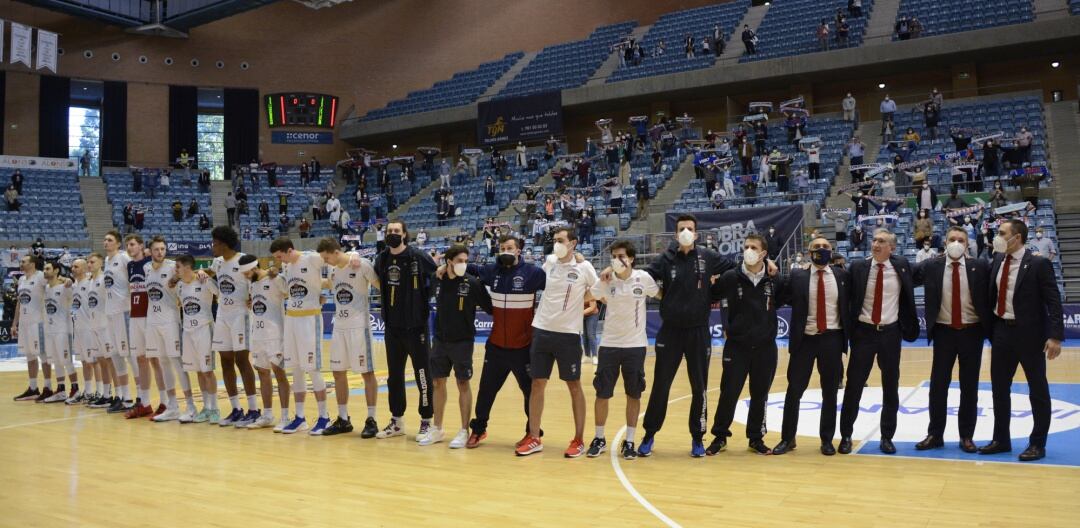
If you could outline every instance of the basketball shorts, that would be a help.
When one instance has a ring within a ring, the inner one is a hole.
[[[145,327],[145,347],[147,356],[153,358],[181,358],[181,353],[180,330],[178,325],[153,325],[147,324]]]
[[[357,374],[369,373],[374,371],[372,344],[370,328],[366,323],[362,328],[345,328],[335,327],[331,340],[331,353],[330,366],[332,371],[337,372],[349,370]]]
[[[257,368],[268,370],[273,366],[280,368],[284,367],[284,357],[281,339],[255,339],[250,342],[252,361],[253,365]]]
[[[214,324],[212,350],[218,352],[227,352],[248,350],[249,331],[248,316],[247,311],[223,312],[219,308],[218,316]]]
[[[182,367],[185,372],[212,372],[215,368],[215,358],[212,346],[213,325],[207,324],[195,328],[182,330],[182,350],[181,359]]]
[[[20,354],[30,360],[42,359],[47,361],[45,346],[44,330],[42,322],[26,322],[20,321],[18,331],[18,349]]]
[[[315,315],[289,316],[284,317],[283,340],[283,348],[286,370],[292,370],[299,367],[303,372],[316,372],[321,369],[322,321],[322,314]]]

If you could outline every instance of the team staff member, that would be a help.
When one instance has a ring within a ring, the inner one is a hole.
[[[791,315],[789,357],[787,376],[788,385],[784,405],[781,440],[772,450],[772,455],[781,455],[796,448],[796,436],[801,398],[807,387],[816,361],[822,394],[821,414],[819,428],[822,455],[833,456],[836,452],[833,442],[836,426],[837,395],[843,367],[842,358],[847,349],[847,330],[850,326],[848,299],[850,285],[849,278],[843,266],[831,266],[832,250],[831,244],[825,237],[817,237],[810,242],[809,251],[812,267],[808,269],[797,268],[793,270],[790,279],[792,311]]]
[[[632,269],[636,252],[632,241],[618,240],[609,247],[613,274],[610,280],[597,282],[592,288],[592,295],[607,305],[607,315],[598,353],[598,363],[593,382],[596,391],[595,412],[595,436],[586,455],[590,457],[598,457],[606,448],[605,427],[608,414],[608,405],[621,370],[627,400],[626,411],[626,436],[620,447],[620,453],[625,460],[636,459],[637,455],[634,443],[640,404],[640,397],[645,388],[645,359],[647,343],[646,326],[646,298],[658,296],[659,287],[646,271]]]
[[[431,369],[434,382],[434,423],[426,438],[420,440],[419,445],[430,445],[440,441],[444,438],[443,423],[444,411],[447,397],[446,382],[452,368],[454,372],[459,396],[458,400],[462,426],[448,446],[453,449],[466,447],[472,402],[470,382],[473,372],[473,353],[475,334],[475,315],[477,306],[490,314],[492,310],[492,300],[483,284],[474,276],[466,275],[469,252],[464,245],[456,244],[448,249],[444,256],[446,262],[445,275],[437,280],[435,293],[436,301],[435,339],[431,357]]]
[[[885,229],[876,229],[872,243],[872,259],[855,260],[850,267],[850,276],[853,287],[850,307],[852,320],[857,322],[851,332],[851,355],[848,366],[846,387],[841,413],[841,440],[838,451],[843,455],[851,452],[853,430],[863,389],[876,359],[881,372],[883,405],[880,422],[880,451],[893,455],[896,451],[892,438],[896,430],[899,401],[899,378],[901,339],[910,342],[918,338],[919,326],[915,305],[911,267],[905,258],[893,255],[896,245],[896,235]]]
[[[44,312],[43,303],[45,294],[46,282],[43,273],[43,261],[39,258],[28,255],[20,258],[20,270],[23,275],[18,279],[17,288],[18,306],[11,327],[12,337],[18,340],[18,350],[27,360],[29,384],[27,390],[13,399],[17,401],[35,400],[44,394],[46,398],[52,395],[51,384],[51,366],[45,354],[42,320]],[[39,358],[43,366],[45,390],[39,392],[37,377]]]
[[[925,313],[928,340],[933,344],[933,355],[929,394],[929,424],[926,438],[915,445],[917,451],[942,447],[947,417],[947,399],[954,363],[959,362],[960,405],[957,417],[961,450],[973,454],[977,449],[972,439],[977,421],[978,385],[983,343],[992,326],[992,314],[989,301],[989,262],[983,259],[969,259],[965,256],[968,246],[968,233],[963,227],[955,226],[946,231],[946,256],[922,261],[914,267],[915,286],[924,286]]]
[[[767,455],[770,449],[764,444],[766,403],[777,363],[777,351],[776,340],[778,327],[776,311],[779,305],[786,304],[789,294],[787,281],[778,277],[767,277],[765,263],[769,249],[764,236],[753,233],[744,238],[742,265],[735,269],[726,271],[715,283],[713,291],[722,301],[726,339],[723,351],[723,368],[720,395],[712,427],[714,439],[706,450],[699,450],[696,444],[690,456],[714,455],[724,450],[741,392],[749,375],[751,397],[746,429],[750,450]]]
[[[566,382],[571,398],[576,433],[563,455],[574,459],[585,453],[583,437],[585,414],[585,402],[580,380],[580,371],[582,352],[580,335],[583,325],[584,302],[592,297],[589,291],[598,280],[595,270],[588,261],[578,262],[574,251],[578,240],[572,229],[561,227],[553,231],[553,253],[546,258],[543,265],[546,276],[546,284],[533,323],[534,334],[530,352],[531,375],[533,379],[530,399],[529,438],[516,447],[517,456],[526,456],[543,450],[543,445],[540,439],[540,427],[544,404],[544,392],[554,364],[559,363],[559,378]]]
[[[386,230],[386,247],[377,257],[374,265],[381,287],[382,314],[385,324],[385,342],[387,355],[389,402],[392,419],[375,437],[381,439],[404,435],[404,413],[407,407],[405,391],[405,367],[407,359],[411,359],[418,390],[420,394],[419,411],[421,423],[416,439],[420,440],[427,436],[433,412],[431,397],[431,375],[429,366],[428,323],[431,279],[436,267],[433,260],[426,252],[409,245],[407,227],[404,221],[396,220],[388,224]]]
[[[1046,373],[1046,359],[1052,360],[1059,356],[1064,335],[1061,300],[1050,261],[1044,257],[1032,255],[1024,249],[1028,235],[1028,228],[1021,220],[1013,219],[1000,225],[993,244],[996,255],[992,265],[990,293],[994,317],[991,354],[991,376],[995,421],[993,441],[979,450],[980,454],[994,454],[1010,451],[1011,385],[1018,365],[1022,366],[1028,385],[1034,424],[1029,440],[1029,445],[1019,457],[1022,462],[1043,459],[1050,422],[1050,397]]]

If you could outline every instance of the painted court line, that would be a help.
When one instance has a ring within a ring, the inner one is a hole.
[[[2,426],[0,426],[0,430],[5,430],[23,427],[59,422],[81,419],[82,418],[90,418],[103,415],[104,413],[99,414],[81,414],[77,416],[39,421],[17,424]]]

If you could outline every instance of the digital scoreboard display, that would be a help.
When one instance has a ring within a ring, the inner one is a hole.
[[[264,95],[264,104],[267,115],[268,126],[272,128],[284,126],[305,126],[327,128],[334,128],[336,121],[336,115],[338,100],[336,96],[321,94],[299,93],[279,93]]]

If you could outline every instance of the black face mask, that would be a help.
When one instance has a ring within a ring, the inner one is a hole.
[[[812,262],[816,265],[822,266],[826,265],[830,262],[832,254],[831,249],[820,248],[811,251],[810,254]]]
[[[516,262],[516,256],[512,254],[506,253],[502,253],[497,256],[496,260],[499,265],[503,267],[512,267]]]
[[[396,248],[400,246],[403,242],[403,236],[400,234],[386,234],[385,240],[388,246],[392,248]]]

